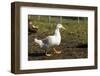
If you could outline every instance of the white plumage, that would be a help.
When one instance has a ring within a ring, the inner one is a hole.
[[[63,24],[57,24],[54,34],[46,37],[46,38],[40,40],[36,38],[33,40],[42,48],[48,48],[52,46],[56,46],[60,45],[61,41],[61,39],[60,28],[66,29],[61,25]],[[48,55],[47,54],[47,56],[48,56]]]

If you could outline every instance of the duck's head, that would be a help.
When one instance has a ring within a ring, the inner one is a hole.
[[[64,28],[62,24],[57,24],[57,27],[55,28],[61,28],[65,30],[65,26]]]

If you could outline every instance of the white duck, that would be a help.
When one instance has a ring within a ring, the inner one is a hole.
[[[47,37],[41,40],[40,40],[36,38],[34,40],[40,47],[45,49],[46,53],[46,56],[51,56],[51,54],[48,54],[46,49],[53,46],[57,46],[60,45],[61,41],[61,39],[60,28],[65,29],[62,25],[63,24],[57,24],[54,34],[54,35],[47,36]],[[54,48],[53,47],[54,52],[58,54],[62,52],[60,51],[58,51]]]

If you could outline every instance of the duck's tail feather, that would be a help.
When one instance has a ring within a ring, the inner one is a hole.
[[[43,45],[43,44],[42,40],[40,40],[36,38],[35,37],[34,42],[37,43],[41,48]]]

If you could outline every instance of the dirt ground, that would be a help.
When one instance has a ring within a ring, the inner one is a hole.
[[[34,45],[37,43],[34,43],[34,37],[37,35],[33,34],[30,34],[28,40],[28,44],[29,42],[28,47],[28,51],[29,49],[28,56],[28,60],[48,60],[63,59],[75,59],[79,58],[77,59],[82,58],[87,58],[88,51],[87,50],[87,45],[86,44],[82,44],[78,42],[72,41],[67,41],[66,43],[62,41],[63,42],[59,45],[61,46],[57,46],[56,49],[61,51],[61,54],[54,54],[53,49],[52,51],[52,47],[50,51],[52,54],[53,55],[49,57],[45,56],[45,51],[42,49],[37,45]]]

